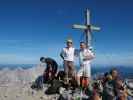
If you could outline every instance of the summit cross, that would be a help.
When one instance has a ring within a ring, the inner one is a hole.
[[[87,47],[90,47],[91,45],[92,35],[92,31],[99,31],[100,29],[100,27],[98,27],[91,25],[90,20],[90,11],[88,8],[85,12],[85,24],[83,25],[75,24],[72,26],[74,30],[75,29],[79,29],[84,31],[85,33],[85,40]]]

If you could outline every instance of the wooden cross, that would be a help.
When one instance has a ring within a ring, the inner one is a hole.
[[[80,29],[85,31],[85,36],[86,40],[85,40],[87,47],[90,47],[91,46],[91,42],[92,38],[91,33],[93,31],[98,31],[101,29],[98,27],[94,27],[96,26],[91,25],[90,20],[90,12],[88,8],[85,13],[85,17],[86,21],[85,19],[85,25],[81,25],[75,24],[73,26],[74,29]]]

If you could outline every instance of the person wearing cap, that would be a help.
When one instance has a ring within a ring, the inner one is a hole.
[[[69,38],[66,42],[66,47],[62,49],[61,53],[60,54],[61,58],[63,59],[64,67],[65,75],[66,79],[70,78],[74,78],[75,76],[74,60],[75,50],[75,48],[73,46],[73,41],[70,39]]]
[[[90,64],[91,62],[94,58],[95,57],[93,52],[89,49],[88,50],[89,46],[87,49],[86,43],[84,42],[80,42],[79,58],[80,68],[80,69],[77,74],[77,80],[79,85],[83,85],[80,83],[80,80],[83,76],[85,80],[85,85],[88,85],[89,83],[89,81],[91,77],[91,69]]]

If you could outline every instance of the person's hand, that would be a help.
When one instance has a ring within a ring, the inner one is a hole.
[[[92,60],[93,58],[93,56],[85,56],[85,59],[84,57],[83,61]]]

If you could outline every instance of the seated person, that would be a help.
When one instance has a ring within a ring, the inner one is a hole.
[[[103,84],[104,90],[103,88],[103,93],[102,100],[113,100],[116,96],[115,86],[117,78],[118,78],[118,73],[117,69],[113,68],[114,69],[111,69],[110,73],[106,73],[104,79],[105,77]]]
[[[103,80],[102,78],[102,83],[103,87],[104,87],[106,83],[112,80],[112,75],[107,72],[104,74]]]
[[[122,80],[121,79],[117,79],[115,83],[115,87],[116,95],[118,100],[127,100],[128,93],[127,92],[126,88],[125,88]]]
[[[115,80],[119,77],[118,72],[116,68],[112,68],[114,69],[111,69],[110,74],[112,76],[112,80]]]

